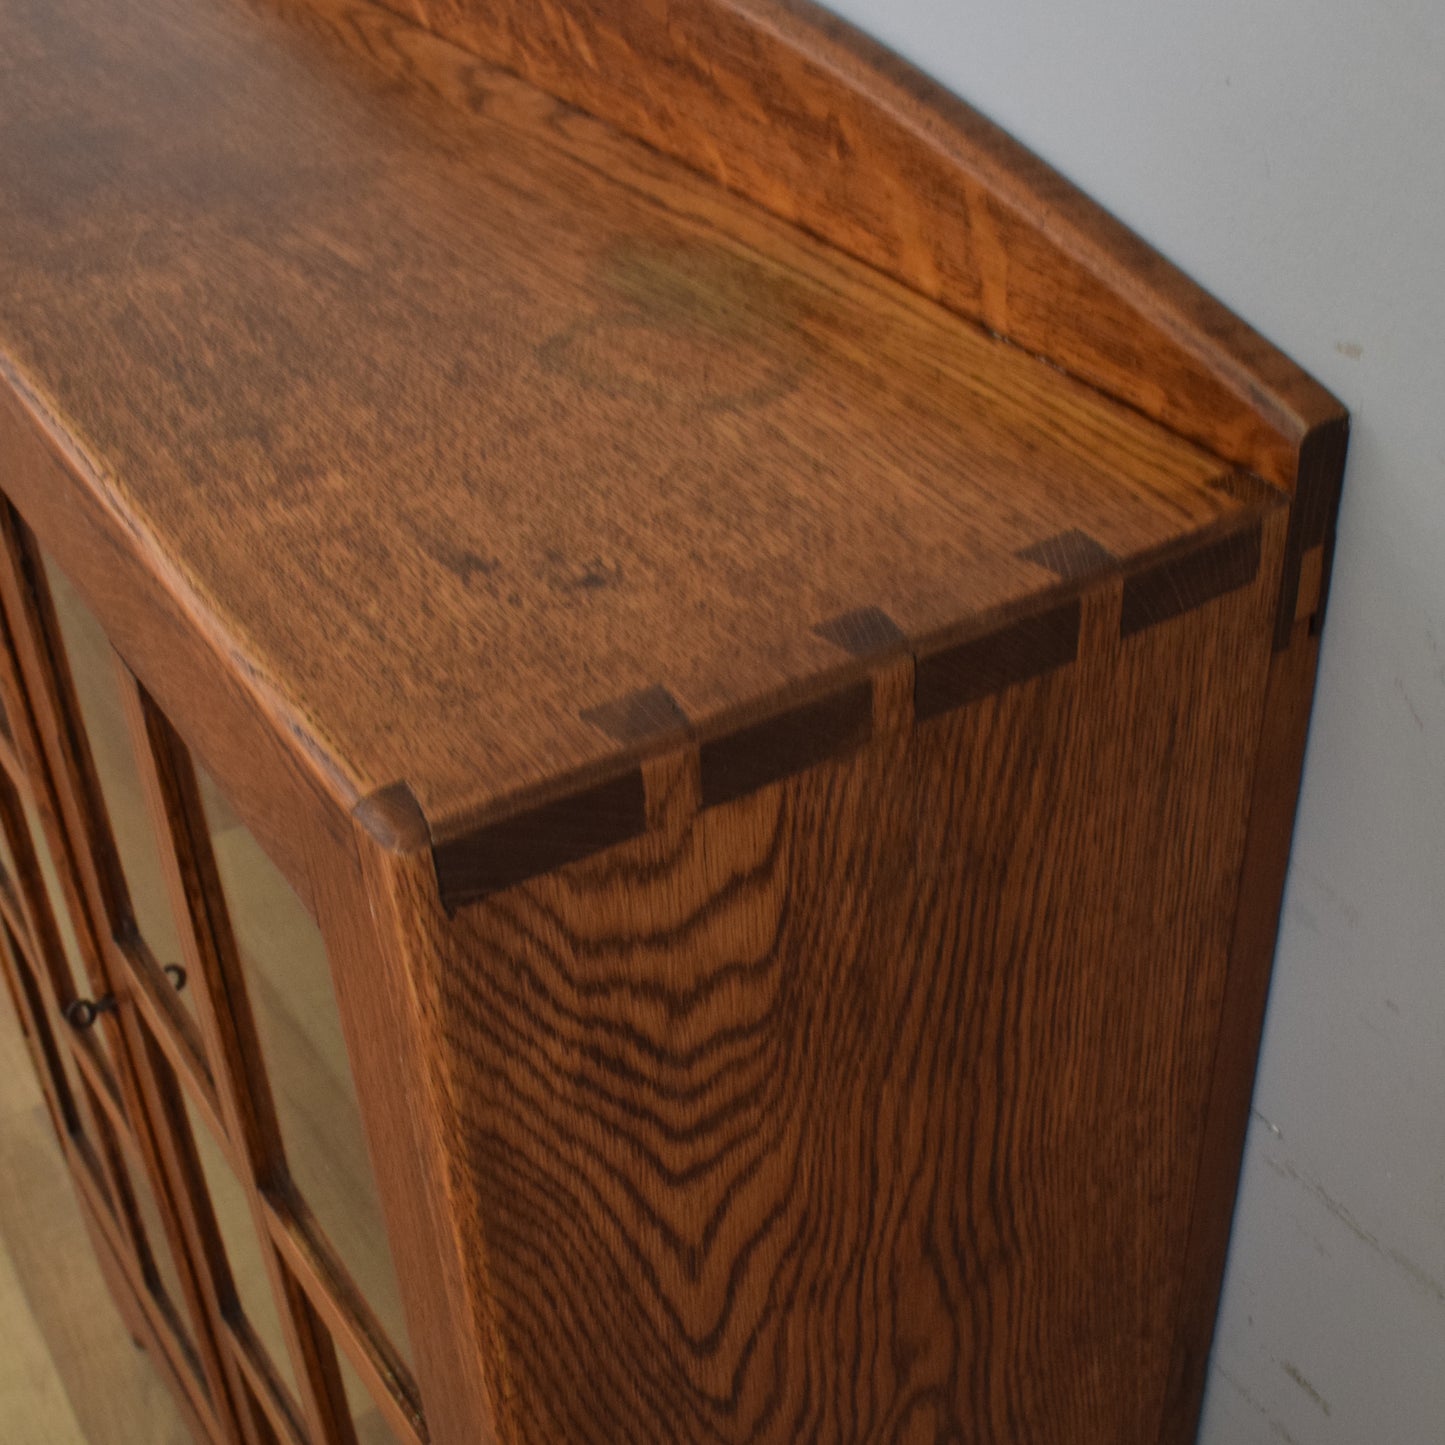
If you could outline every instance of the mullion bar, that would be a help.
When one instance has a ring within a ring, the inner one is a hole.
[[[70,786],[58,788],[65,830],[83,845],[74,849],[78,875],[100,904],[95,916],[107,923],[107,936],[129,924],[132,917],[126,887],[106,819],[101,789],[85,736],[79,704],[38,544],[22,520],[10,512],[5,521],[4,534],[9,563],[0,579],[10,593],[12,637],[31,713],[44,751],[54,760],[54,772]]]
[[[42,799],[33,779],[46,776],[29,709],[13,707],[8,712],[18,747],[28,763],[17,780],[0,775],[0,824],[17,868],[16,886],[26,927],[17,933],[40,965],[35,979],[48,1016],[58,1022],[54,1034],[58,1048],[66,1050],[77,1074],[88,1085],[112,1126],[127,1131],[131,1125],[107,1055],[92,1032],[57,1027],[79,996],[42,873],[37,848],[48,846],[56,853],[54,837],[34,839],[22,801],[22,790],[28,792],[36,814],[50,830],[54,811],[50,798]],[[103,1147],[94,1150],[115,1209],[130,1207],[130,1187],[113,1175],[114,1157]],[[71,887],[64,850],[57,853],[57,871],[68,894]],[[82,1099],[74,1098],[76,1127],[88,1127]],[[84,955],[90,940],[87,928],[76,928],[77,945]],[[140,1235],[140,1221],[131,1215],[125,1222],[132,1235]],[[103,1016],[91,1027],[109,1030],[110,1020]],[[14,633],[7,635],[6,671],[14,659],[7,647]],[[88,957],[81,962],[89,976],[95,969]],[[8,569],[0,567],[0,588],[8,579]],[[107,987],[96,988],[92,978],[91,985],[98,995],[110,991]]]
[[[15,767],[0,775],[0,825],[16,870],[14,908],[9,909],[17,943],[29,950],[35,979],[50,1019],[61,1020],[68,1005],[78,1000],[77,984],[53,910],[53,901],[44,879],[38,847],[54,847],[56,809],[35,716],[21,682],[15,632],[0,605],[0,692],[10,725]],[[130,1128],[109,1058],[94,1033],[55,1028],[50,1034],[103,1106],[112,1125],[124,1131]],[[130,1192],[109,1174],[111,1163],[104,1149],[94,1151],[107,1187],[120,1208]],[[94,957],[87,952],[89,938],[83,927],[74,932],[81,963],[92,990],[96,991]],[[70,907],[75,908],[74,879],[66,865],[67,850],[58,851],[57,876]],[[16,605],[13,567],[0,565],[0,599],[8,606]],[[8,506],[0,503],[4,524],[4,555],[11,562]],[[74,1127],[84,1128],[81,1098],[73,1097]],[[37,840],[31,830],[31,814],[50,834]],[[102,1016],[93,1028],[108,1031],[110,1022]],[[129,1226],[138,1230],[139,1222],[131,1219]]]
[[[127,937],[115,939],[113,952],[128,981],[133,996],[176,1070],[186,1078],[210,1118],[219,1121],[219,1102],[207,1059],[207,1046],[198,1017],[207,1004],[198,1002],[194,1019],[177,1000],[179,986],[157,962],[144,936],[132,930]],[[203,989],[187,973],[183,975],[184,985],[199,999]]]
[[[247,1381],[249,1397],[255,1409],[262,1412],[277,1439],[284,1445],[307,1445],[306,1438],[276,1393],[273,1369],[266,1360],[265,1349],[245,1319],[224,1319],[225,1343],[237,1368]]]
[[[133,1033],[133,1046],[144,1062],[141,1075],[152,1117],[162,1124],[157,1130],[169,1175],[177,1180],[177,1208],[190,1256],[197,1261],[200,1284],[208,1317],[217,1323],[218,1338],[223,1334],[222,1282],[229,1283],[228,1268],[216,1223],[210,1210],[205,1186],[178,1091],[182,1086],[173,1074],[168,1074],[157,1043],[141,1017],[131,1012],[125,1023]],[[241,1375],[234,1356],[221,1337],[220,1355],[247,1445],[258,1445],[264,1435],[252,1412],[251,1395]]]
[[[48,1071],[40,1075],[55,1129],[72,1170],[84,1170],[97,1192],[110,1188],[90,1136],[96,1131],[93,1122],[81,1112],[85,1104],[80,1091],[86,1081],[81,1076],[73,1083],[63,1064],[63,1040],[57,1038],[37,980],[37,965],[26,943],[7,927],[3,932],[3,952],[14,987],[18,988],[29,1024],[33,1058]],[[114,1216],[114,1206],[105,1204],[107,1216]]]
[[[181,1307],[181,1302],[172,1300],[164,1285],[145,1227],[127,1228],[126,1218],[144,1219],[129,1181],[135,1160],[129,1159],[120,1139],[101,1118],[87,1082],[82,1082],[82,1105],[91,1114],[101,1156],[109,1158],[109,1178],[118,1180],[127,1197],[123,1209],[111,1217],[112,1237],[130,1266],[128,1273],[162,1339],[165,1354],[175,1372],[189,1383],[188,1395],[197,1403],[213,1411],[214,1403],[204,1387],[192,1351],[179,1334],[172,1313]]]
[[[19,894],[11,879],[8,876],[0,882],[0,915],[16,938],[32,953],[34,946],[31,940],[30,923]]]
[[[94,986],[118,1001],[121,1015],[129,1013],[125,974],[113,961],[115,927],[97,928],[97,918],[113,925],[128,916],[126,898],[98,802],[99,791],[79,727],[76,704],[58,642],[58,626],[49,605],[36,543],[7,503],[0,506],[0,592],[8,625],[9,658],[17,673],[12,691],[21,693],[26,706],[21,717],[9,714],[34,803],[50,802],[51,808],[38,807],[66,898],[83,964]],[[106,1068],[99,1080],[101,1100],[113,1093],[123,1110],[119,1123],[137,1155],[159,1212],[165,1238],[146,1242],[149,1249],[170,1248],[185,1298],[172,1304],[186,1311],[206,1386],[228,1440],[238,1440],[232,1411],[219,1408],[227,1396],[226,1376],[201,1287],[188,1251],[175,1248],[181,1233],[173,1188],[144,1112],[138,1064],[123,1028],[115,1030],[113,1083]],[[74,1056],[89,1078],[98,1063],[94,1041],[81,1034],[70,1036]],[[120,1202],[129,1201],[131,1229],[137,1238],[145,1237],[126,1181],[116,1176],[107,1179]]]
[[[281,1253],[347,1355],[356,1372],[384,1414],[401,1445],[425,1445],[427,1430],[416,1403],[417,1389],[408,1367],[402,1362],[364,1297],[353,1287],[346,1269],[313,1222],[300,1196],[293,1196],[284,1211],[267,1195],[268,1226]]]
[[[30,651],[37,676],[46,670],[35,649],[28,592],[23,585],[22,528],[8,504],[0,501],[0,666],[0,682],[19,766],[14,777],[0,776],[0,821],[19,875],[15,881],[28,926],[23,935],[43,964],[36,977],[54,1019],[64,1019],[67,1007],[79,999],[82,979],[96,1000],[112,992],[90,924],[63,824],[57,785],[43,746],[44,712],[26,686],[23,653]],[[126,1131],[132,1127],[114,1072],[114,1062],[98,1038],[110,1037],[113,1021],[102,1014],[89,1030],[57,1029],[57,1038],[118,1127]],[[80,958],[69,959],[37,849],[48,848]],[[128,1193],[107,1175],[106,1184],[119,1199]],[[40,838],[31,833],[31,816],[39,824]],[[81,980],[72,971],[73,963],[83,971]]]
[[[22,777],[23,771],[19,756],[12,741],[8,738],[0,736],[0,768],[13,779],[17,780]],[[7,706],[6,711],[8,716],[9,710]],[[5,705],[0,701],[0,706]]]
[[[59,1050],[34,977],[34,964],[8,924],[0,933],[0,960],[16,1012],[54,1128],[62,1143],[80,1128],[77,1107],[65,1076]]]
[[[38,848],[49,846],[62,886],[69,894],[66,851],[55,848],[52,800],[40,797],[40,790],[32,780],[35,774],[23,774],[19,781],[0,775],[0,823],[19,875],[13,880],[24,916],[24,931],[45,963],[43,974],[49,1001],[58,1018],[81,997],[68,960],[43,875]],[[109,991],[109,986],[89,955],[81,959],[91,993],[98,997]],[[47,835],[35,840],[22,799],[27,792],[34,813]],[[76,939],[82,955],[89,954],[87,929],[75,928]],[[72,1044],[83,1040],[94,1051],[93,1041],[71,1033]],[[102,1058],[99,1062],[108,1074],[110,1062]],[[43,763],[38,755],[34,760],[37,772]]]
[[[132,953],[140,940],[129,940],[118,947],[137,1011],[145,1022],[156,1044],[173,1070],[184,1082],[196,1107],[229,1157],[232,1149],[211,1075],[197,1059],[196,1053],[180,1032],[167,1026],[175,1021],[173,1013],[164,1010],[160,994],[149,985],[140,962]],[[204,1053],[205,1043],[203,1037],[194,1047]]]
[[[158,1356],[179,1383],[181,1399],[206,1422],[207,1432],[213,1439],[234,1440],[234,1433],[225,1424],[214,1399],[207,1397],[162,1307],[150,1291],[139,1263],[121,1226],[108,1209],[93,1176],[75,1168],[72,1158],[72,1174],[77,1182],[82,1205],[92,1217],[154,1338]]]
[[[89,843],[81,856],[92,866],[85,881],[99,901],[109,926],[100,940],[105,972],[117,997],[123,981],[136,999],[144,1001],[156,1030],[177,1046],[172,1051],[178,1067],[190,1078],[211,1117],[217,1115],[217,1103],[196,1024],[176,1002],[176,985],[163,971],[137,927],[120,858],[115,848],[113,825],[85,731],[77,686],[70,670],[61,624],[50,594],[48,575],[35,545],[21,523],[15,528],[22,568],[29,579],[28,598],[34,611],[31,620],[50,662],[49,677],[60,725],[70,720],[67,758]]]
[[[0,606],[0,703],[10,724],[11,734],[0,738],[0,765],[17,787],[27,787],[29,782],[20,748],[20,739],[29,722],[29,706],[21,686],[18,663],[9,627],[4,615],[4,609]],[[0,497],[0,512],[9,509]]]
[[[183,744],[132,675],[122,668],[122,697],[173,900],[173,910],[192,924],[183,930],[183,945],[192,951],[185,964],[204,985],[199,999],[209,1063],[227,1130],[242,1166],[237,1175],[248,1200],[310,1428],[329,1445],[355,1445],[355,1435],[331,1339],[307,1296],[276,1248],[268,1224],[267,1197],[284,1196],[289,1187],[282,1141],[239,960],[206,831],[195,776]]]
[[[88,1082],[81,1085],[86,1104],[97,1125],[96,1131],[101,1149],[111,1155],[113,1175],[120,1178],[130,1197],[127,1212],[142,1221],[142,1227],[132,1241],[134,1254],[144,1281],[161,1314],[171,1320],[176,1359],[186,1362],[193,1377],[200,1378],[202,1370],[183,1317],[185,1283],[180,1277],[181,1263],[172,1246],[173,1225],[163,1217],[155,1227],[148,1219],[141,1202],[141,1193],[149,1187],[149,1199],[156,1209],[162,1208],[150,1180],[149,1168],[137,1156],[136,1146],[130,1137],[115,1130],[101,1120],[97,1103]],[[182,1298],[166,1278],[162,1249],[168,1249]]]

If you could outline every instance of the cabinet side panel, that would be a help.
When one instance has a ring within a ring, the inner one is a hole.
[[[1263,564],[1254,583],[1121,640],[1119,587],[1087,599],[1077,663],[901,731],[878,730],[868,748],[468,907],[455,917],[435,975],[464,1208],[481,1224],[488,1291],[509,1387],[504,1438],[510,1442],[841,1442],[962,1440],[1094,1445],[1149,1438],[1162,1407],[1240,872],[1282,548],[1284,513],[1266,519]]]
[[[1239,902],[1206,1125],[1203,1136],[1169,1386],[1159,1439],[1162,1445],[1188,1445],[1197,1432],[1241,1166],[1285,884],[1319,649],[1318,636],[1306,617],[1294,625],[1289,648],[1276,654],[1271,667]]]
[[[333,978],[411,1342],[426,1421],[426,1438],[436,1445],[495,1445],[495,1353],[484,1310],[474,1306],[478,1281],[486,1276],[470,1201],[456,1203],[450,1157],[454,1112],[437,1080],[443,1064],[434,1036],[430,980],[446,924],[437,899],[433,866],[428,850],[385,852],[364,828],[358,828],[356,856],[334,855],[320,895],[322,927],[333,955]]]

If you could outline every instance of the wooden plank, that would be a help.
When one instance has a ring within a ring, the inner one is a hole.
[[[327,1246],[299,1199],[279,1203],[269,1197],[265,1201],[270,1235],[333,1337],[345,1351],[359,1377],[376,1401],[399,1445],[424,1445],[428,1436],[411,1373],[387,1341],[379,1321],[350,1280],[343,1264]]]
[[[7,485],[152,691],[127,693],[179,918],[185,919],[222,1151],[238,1166],[312,1436],[354,1445],[335,1336],[404,1440],[838,1439],[869,1429],[1091,1445],[1193,1429],[1263,1002],[1313,664],[1298,651],[1322,618],[1347,429],[1337,403],[1271,348],[981,120],[803,3],[401,0],[430,25],[604,117],[601,123],[362,0],[63,0],[0,14],[0,47],[23,56],[0,97],[0,448]],[[99,1226],[192,1404],[209,1410],[155,1299],[122,1154],[132,1135],[178,1253],[214,1403],[237,1399],[250,1442],[299,1435],[231,1295],[170,1068],[197,1052],[124,943],[128,914],[30,544],[8,514],[0,585],[30,703],[6,680],[14,778],[32,777],[93,983],[123,999],[113,1064],[93,1036],[59,1043],[81,1072],[69,1157],[100,1160],[115,1209]],[[425,1396],[295,1199],[185,737],[322,923]],[[29,855],[9,920],[41,963],[48,1009],[73,994]]]
[[[303,844],[340,826],[330,817],[329,794],[313,779],[314,760],[305,744],[275,727],[269,713],[256,699],[244,674],[239,677],[204,616],[196,619],[135,534],[86,480],[88,466],[61,438],[25,410],[10,387],[0,384],[0,452],[6,459],[5,491],[71,577],[83,577],[86,601],[104,621],[112,642],[162,699],[234,799],[238,809],[281,862],[299,893],[308,894]]]
[[[228,1407],[223,1428],[245,1445],[262,1445],[266,1438],[236,1360],[224,1342],[222,1281],[227,1279],[224,1249],[207,1198],[207,1185],[196,1158],[180,1089],[147,1025],[131,1010],[123,1017],[147,1105],[148,1121],[156,1139],[165,1177],[172,1189],[172,1206],[178,1219],[185,1256],[195,1264],[193,1272],[201,1313],[220,1348],[216,1351],[224,1380]]]
[[[1284,889],[1318,657],[1318,640],[1305,616],[1294,624],[1289,648],[1276,654],[1271,667],[1249,815],[1249,828],[1205,1128],[1201,1139],[1168,1390],[1157,1438],[1161,1445],[1189,1445],[1197,1431],[1239,1177]]]
[[[82,732],[75,691],[59,647],[59,631],[32,540],[7,507],[3,533],[5,563],[0,581],[27,706],[28,726],[20,730],[33,795],[46,822],[47,840],[67,894],[73,930],[98,995],[109,994],[120,1006],[96,1027],[119,1024],[103,1052],[92,1029],[65,1039],[81,1072],[98,1155],[106,1167],[109,1189],[124,1218],[144,1288],[151,1282],[162,1288],[190,1345],[183,1345],[160,1311],[158,1324],[172,1368],[216,1434],[239,1445],[252,1445],[255,1436],[241,1434],[227,1407],[225,1365],[212,1333],[213,1301],[193,1264],[187,1230],[190,1201],[174,1187],[160,1115],[146,1105],[150,1062],[125,989],[130,969],[119,940],[127,934],[129,907],[90,753]],[[141,1216],[137,1191],[146,1191],[156,1208],[149,1221]],[[193,1373],[197,1363],[204,1377],[204,1392]],[[44,907],[37,892],[32,918]],[[160,1268],[162,1258],[174,1264],[172,1271]]]
[[[243,1317],[238,1319],[225,1319],[223,1325],[226,1346],[238,1368],[247,1380],[252,1405],[263,1412],[277,1438],[286,1445],[307,1445],[306,1436],[284,1403],[285,1390],[264,1345],[251,1329],[247,1320]]]
[[[155,829],[163,839],[162,860],[176,915],[191,921],[183,936],[187,967],[203,989],[200,1017],[224,1126],[218,1137],[228,1141],[274,1299],[308,1431],[326,1445],[357,1445],[331,1341],[308,1299],[272,1244],[262,1191],[269,1187],[284,1194],[288,1180],[283,1143],[242,968],[210,842],[195,773],[186,750],[167,721],[132,678],[123,695]],[[212,1217],[204,1211],[198,1218],[213,1281],[234,1315],[240,1307]],[[194,1196],[205,1188],[192,1148],[183,1147],[187,1191]],[[184,1120],[172,1109],[171,1130],[189,1137]]]
[[[179,1406],[188,1417],[204,1423],[196,1432],[198,1438],[231,1442],[232,1436],[226,1431],[203,1390],[193,1364],[178,1340],[172,1323],[148,1287],[135,1247],[98,1188],[97,1177],[71,1159],[71,1176],[78,1190],[80,1203],[93,1227],[92,1237],[102,1242],[112,1279],[123,1280],[143,1328],[139,1331],[147,1348],[154,1350],[159,1368],[170,1383]],[[118,1285],[111,1292],[119,1294]]]
[[[702,0],[659,6],[597,0],[384,0],[385,5],[697,169],[715,181],[1158,419],[1217,453],[1284,486],[1294,486],[1300,447],[1312,429],[1341,415],[1338,403],[1272,346],[1025,148],[945,89],[809,0]],[[351,0],[309,0],[332,26],[351,26],[414,57],[420,49]]]
[[[1074,662],[1077,654],[1082,606],[1076,599],[1021,618],[978,637],[917,657],[915,676],[915,710],[922,721]]]
[[[357,822],[357,854],[339,861],[323,900],[321,920],[333,964],[336,991],[398,1276],[404,1282],[403,1301],[429,1437],[439,1445],[498,1445],[498,1409],[508,1390],[505,1365],[476,1266],[481,1261],[479,1219],[456,1206],[467,1196],[457,1173],[456,1118],[444,1075],[436,1036],[435,949],[448,927],[425,834],[400,833],[396,850],[384,849],[368,826]]]
[[[366,65],[315,31],[221,0],[57,0],[39,31],[23,9],[0,17],[0,44],[37,57],[9,79],[0,106],[10,144],[0,182],[0,342],[13,395],[0,422],[15,501],[112,628],[119,650],[301,885],[343,807],[403,779],[442,843],[557,777],[619,771],[627,750],[581,716],[635,690],[664,687],[704,735],[742,710],[754,717],[817,692],[839,655],[816,625],[873,606],[916,639],[1032,596],[1044,579],[1018,552],[1074,526],[1124,560],[1239,512],[1226,463],[909,290],[615,135],[589,141],[531,93],[452,50],[482,102],[467,114],[437,96],[432,75],[384,44]],[[101,138],[126,182],[54,156],[98,156]],[[204,88],[151,84],[154,73],[210,77]],[[297,825],[274,798],[295,795]]]
[[[1084,596],[1074,662],[876,739],[871,747],[459,911],[438,941],[435,1005],[447,1052],[446,1101],[456,1115],[455,1212],[479,1231],[467,1252],[474,1286],[491,1305],[504,1441],[861,1439],[910,1429],[915,1437],[1100,1445],[1151,1438],[1164,1399],[1240,871],[1288,517],[1280,507],[1262,521],[1260,564],[1251,582],[1127,638],[1120,635],[1123,577]],[[428,938],[435,925],[418,909],[407,933]]]

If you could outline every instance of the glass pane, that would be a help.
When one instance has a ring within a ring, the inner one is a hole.
[[[121,1154],[125,1162],[125,1170],[140,1218],[143,1236],[152,1267],[147,1273],[147,1287],[164,1305],[175,1329],[195,1358],[185,1323],[187,1305],[168,1234],[162,1220],[159,1205],[141,1163],[128,1143]],[[92,1099],[90,1106],[93,1117],[99,1115],[99,1109]]]
[[[188,1094],[183,1090],[191,1131],[241,1310],[292,1395],[296,1395],[296,1382],[276,1300],[247,1196],[233,1169],[213,1137],[204,1119],[195,1111]]]
[[[338,1348],[337,1353],[343,1384],[359,1445],[397,1445],[397,1437],[385,1420],[379,1407],[353,1369],[343,1351]]]
[[[26,956],[8,923],[0,922],[0,932],[14,978],[24,995],[26,1005],[38,1021],[37,1041],[47,1061],[51,1086],[68,1134],[76,1134],[80,1126],[78,1111],[79,1087],[75,1066],[65,1038],[57,1038],[47,1018],[43,997]],[[97,1173],[96,1180],[103,1186],[103,1178]],[[20,1014],[21,1025],[26,1027],[26,1019]]]
[[[52,602],[59,622],[69,671],[78,701],[84,733],[99,782],[137,928],[160,964],[183,963],[183,952],[171,907],[159,850],[129,734],[112,651],[104,632],[61,571],[46,557],[45,564]],[[180,996],[195,1010],[193,989],[185,989]]]
[[[367,1151],[323,941],[314,920],[203,771],[198,769],[205,811],[285,1143],[289,1171],[302,1196],[395,1345],[407,1356],[409,1350],[398,1290]]]

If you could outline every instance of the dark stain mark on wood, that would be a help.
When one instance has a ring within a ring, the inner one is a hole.
[[[915,713],[919,720],[939,715],[1070,663],[1077,657],[1081,610],[1077,598],[1052,609],[1020,619],[988,634],[917,659],[915,674]]]
[[[866,607],[846,612],[819,624],[813,629],[815,634],[856,657],[863,657],[888,650],[904,642],[904,633],[888,614],[878,607]]]
[[[584,710],[579,714],[583,721],[598,728],[619,743],[629,745],[687,726],[687,717],[671,693],[664,686],[654,686],[633,691],[605,704]]]
[[[1212,543],[1149,565],[1125,579],[1121,616],[1121,636],[1128,637],[1157,624],[1178,616],[1253,581],[1258,572],[1261,556],[1261,528],[1258,522],[1247,530],[1227,535]]]
[[[871,685],[865,681],[834,695],[799,707],[703,744],[700,750],[701,791],[703,807],[716,806],[745,795],[867,742],[871,735]]]
[[[485,557],[473,550],[465,548],[453,549],[435,548],[434,553],[439,561],[455,574],[464,583],[468,583],[475,577],[490,578],[500,569],[501,563],[498,557]]]
[[[1054,573],[1062,579],[1073,580],[1109,570],[1118,564],[1116,557],[1093,537],[1077,529],[1071,529],[1043,540],[1016,553],[1020,559],[1034,563]]]
[[[675,411],[690,395],[698,413],[750,412],[784,399],[795,390],[804,370],[793,357],[778,356],[749,332],[723,332],[699,328],[685,329],[641,311],[587,318],[546,339],[535,352],[538,364],[549,375],[566,378],[618,404],[645,404]]]
[[[556,591],[567,594],[595,591],[620,585],[623,579],[622,567],[595,555],[584,562],[573,561],[557,550],[548,549],[545,555],[549,585]]]
[[[449,911],[642,834],[646,827],[645,793],[641,771],[636,769],[587,790],[565,796],[438,846],[433,850],[441,899]]]

